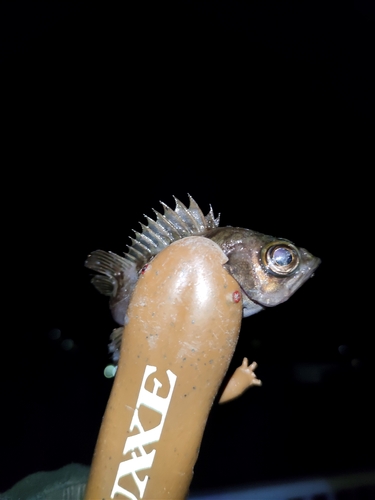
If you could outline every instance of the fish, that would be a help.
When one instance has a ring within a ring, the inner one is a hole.
[[[206,216],[192,197],[189,194],[189,208],[174,196],[175,206],[174,210],[164,203],[160,202],[163,207],[163,214],[155,210],[156,220],[144,215],[148,224],[140,223],[141,231],[134,230],[134,237],[130,237],[132,243],[127,245],[128,251],[122,256],[109,251],[97,250],[90,254],[85,262],[85,266],[96,273],[90,281],[99,292],[109,297],[109,304],[113,319],[120,326],[111,332],[109,348],[114,363],[118,363],[123,329],[128,322],[127,311],[133,292],[140,276],[154,257],[173,242],[189,236],[201,236],[212,240],[220,247],[228,259],[224,266],[231,276],[238,282],[242,295],[242,316],[246,318],[269,307],[273,307],[286,301],[313,275],[321,261],[306,250],[283,238],[278,238],[245,228],[226,226],[220,226],[220,215],[216,217],[211,206]]]

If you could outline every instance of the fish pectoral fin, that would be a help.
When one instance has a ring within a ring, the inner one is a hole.
[[[219,403],[224,403],[236,398],[243,394],[248,388],[255,385],[259,386],[263,384],[256,376],[254,372],[257,366],[257,362],[254,362],[249,365],[248,363],[248,359],[244,358],[241,366],[237,368],[230,379],[221,396]]]
[[[115,279],[111,277],[107,276],[97,275],[92,278],[91,282],[99,292],[107,296],[111,296],[115,295],[115,291],[117,288],[117,283]]]
[[[109,351],[111,354],[113,360],[116,364],[118,362],[120,355],[120,350],[122,339],[122,338],[124,331],[124,327],[118,327],[111,332],[110,339],[111,341],[109,345]]]
[[[84,266],[100,274],[94,277],[91,281],[100,293],[109,296],[115,296],[119,288],[126,277],[135,267],[134,263],[125,258],[111,252],[107,252],[102,250],[97,250],[88,256]]]

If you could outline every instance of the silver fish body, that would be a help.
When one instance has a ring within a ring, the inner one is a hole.
[[[147,217],[148,225],[141,224],[142,232],[135,231],[135,236],[124,257],[100,249],[88,256],[85,266],[97,273],[92,279],[94,286],[102,293],[110,297],[110,306],[113,318],[122,327],[127,323],[126,315],[131,296],[143,268],[156,255],[174,241],[189,236],[202,236],[210,239],[219,245],[228,258],[225,267],[238,283],[242,291],[243,305],[243,318],[252,315],[267,307],[272,307],[286,301],[314,272],[320,263],[320,259],[316,258],[305,249],[297,247],[289,240],[276,238],[247,229],[228,226],[219,228],[219,218],[215,218],[212,210],[205,216],[193,199],[190,197],[189,209],[176,198],[176,206],[174,211],[163,203],[164,213],[156,212],[156,220]],[[112,331],[110,348],[114,361],[118,360],[123,328]]]
[[[210,231],[207,236],[219,245],[228,258],[228,262],[224,266],[240,285],[243,293],[243,316],[247,317],[267,307],[272,307],[286,301],[314,272],[320,263],[320,259],[316,258],[305,249],[296,247],[293,243],[285,239],[277,239],[271,236],[242,228],[224,227]]]

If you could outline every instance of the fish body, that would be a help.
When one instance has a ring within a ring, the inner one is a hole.
[[[127,324],[127,309],[140,274],[146,265],[161,251],[175,241],[190,236],[200,236],[211,239],[222,249],[229,260],[223,265],[238,283],[242,291],[243,317],[247,317],[268,307],[272,307],[286,301],[314,272],[320,263],[320,259],[286,239],[277,238],[247,229],[228,226],[219,228],[219,217],[215,218],[211,207],[206,217],[192,197],[188,208],[175,198],[176,206],[173,210],[163,203],[164,214],[155,211],[156,221],[146,216],[148,224],[141,224],[142,232],[135,231],[135,236],[128,247],[128,251],[123,257],[113,253],[100,250],[95,251],[86,259],[85,266],[97,273],[92,279],[94,286],[103,294],[109,296],[110,308],[114,319],[121,327]],[[114,330],[111,336],[110,351],[115,362],[118,360],[123,328]]]

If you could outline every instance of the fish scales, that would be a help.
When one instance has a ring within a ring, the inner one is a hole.
[[[141,223],[142,232],[136,231],[128,248],[128,252],[123,256],[101,250],[97,250],[88,256],[85,266],[96,273],[91,281],[99,292],[110,297],[109,303],[113,318],[120,327],[112,331],[109,349],[114,362],[118,362],[123,328],[127,321],[127,311],[131,297],[143,268],[161,251],[175,241],[190,236],[200,236],[213,240],[222,250],[229,260],[223,265],[238,283],[242,293],[243,317],[248,317],[268,307],[272,307],[284,302],[310,278],[320,263],[320,259],[314,256],[305,249],[294,245],[291,241],[283,238],[277,238],[248,229],[229,226],[219,227],[220,217],[215,217],[211,205],[208,215],[204,214],[193,198],[189,195],[189,208],[175,197],[176,206],[174,210],[162,202],[163,214],[155,210],[156,220],[146,216],[147,225]]]

